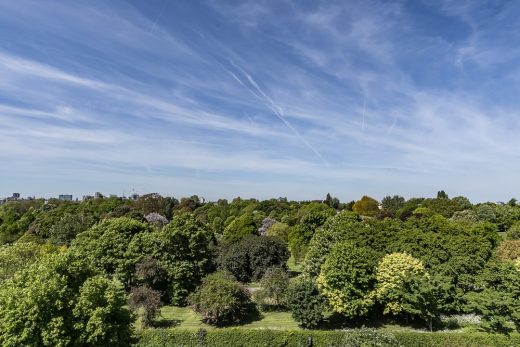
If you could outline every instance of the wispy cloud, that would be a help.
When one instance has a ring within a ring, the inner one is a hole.
[[[384,194],[427,195],[441,188],[476,199],[505,199],[520,189],[514,174],[520,169],[518,157],[520,118],[518,98],[520,74],[520,38],[516,19],[520,6],[512,2],[492,7],[483,2],[426,1],[389,3],[384,1],[314,2],[305,5],[295,2],[241,2],[236,4],[213,1],[202,5],[164,1],[110,3],[94,1],[47,3],[28,1],[0,3],[0,159],[11,164],[0,174],[0,195],[28,187],[26,194],[54,194],[65,189],[78,194],[113,186],[115,190],[129,190],[133,186],[171,194],[195,192],[210,198],[238,195],[263,197],[285,195],[301,198],[317,198],[328,191],[348,200],[365,193],[381,198]]]

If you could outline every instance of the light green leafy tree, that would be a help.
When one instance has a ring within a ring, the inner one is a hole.
[[[325,262],[322,266],[320,274],[317,279],[317,283],[321,293],[326,297],[331,307],[334,311],[342,314],[349,318],[353,318],[366,315],[374,303],[371,293],[375,285],[375,269],[377,262],[377,255],[373,250],[363,247],[357,247],[349,242],[342,242],[333,247]]]

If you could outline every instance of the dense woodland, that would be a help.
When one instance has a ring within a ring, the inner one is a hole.
[[[389,320],[427,330],[445,329],[440,317],[463,314],[478,317],[480,330],[508,334],[520,328],[520,206],[513,198],[507,203],[472,204],[466,197],[449,198],[443,190],[434,198],[412,198],[407,200],[400,196],[387,196],[380,202],[366,196],[357,201],[343,203],[329,195],[322,201],[289,201],[283,198],[262,201],[237,198],[232,201],[205,202],[196,196],[179,199],[149,193],[134,201],[114,197],[67,202],[52,199],[9,201],[0,207],[0,346],[126,346],[135,341],[139,330],[153,328],[162,305],[191,306],[206,324],[218,327],[233,326],[263,311],[289,311],[303,329],[329,329],[374,325],[378,322]]]

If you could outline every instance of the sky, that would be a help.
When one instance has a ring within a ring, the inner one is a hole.
[[[210,200],[235,197],[321,199],[328,192],[346,202],[366,194],[379,199],[387,195],[433,196],[443,188],[450,196],[465,195],[473,201],[506,201],[520,195],[520,1],[372,1],[211,1],[171,0],[122,1],[0,0],[0,197],[19,192],[24,196],[51,197],[60,194],[125,194],[154,192],[177,197],[196,194]]]

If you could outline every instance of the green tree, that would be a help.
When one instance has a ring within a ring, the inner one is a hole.
[[[287,303],[293,317],[301,327],[309,329],[316,328],[324,319],[324,313],[327,309],[325,297],[321,296],[316,285],[313,280],[307,277],[301,276],[291,282],[287,290]]]
[[[59,245],[69,245],[72,240],[80,233],[87,230],[94,225],[95,219],[90,215],[82,213],[72,214],[73,213],[68,213],[63,215],[59,221],[50,228],[49,235],[49,241],[54,244]]]
[[[433,325],[439,319],[447,293],[448,287],[443,279],[438,281],[437,277],[431,278],[420,273],[418,274],[412,274],[404,279],[400,286],[392,288],[389,292],[394,292],[396,297],[400,297],[400,312],[419,318],[426,322],[430,331],[433,331]]]
[[[85,232],[80,233],[72,243],[73,250],[87,259],[97,268],[104,271],[106,274],[113,275],[129,286],[133,275],[132,266],[132,256],[128,254],[128,250],[130,243],[135,236],[141,233],[151,233],[151,227],[141,222],[125,217],[103,221]]]
[[[270,267],[280,267],[285,268],[287,260],[289,256],[285,243],[278,238],[266,236],[263,237],[251,235],[236,243],[222,246],[218,260],[220,268],[229,272],[234,275],[237,280],[244,282],[259,280]]]
[[[303,265],[304,271],[309,276],[314,277],[318,276],[321,267],[333,246],[340,241],[345,240],[349,233],[356,233],[361,227],[359,216],[352,212],[348,211],[344,211],[330,218],[329,218],[322,228],[319,228],[314,235],[309,243],[309,245]]]
[[[372,198],[367,196],[363,196],[362,198],[353,205],[352,210],[360,215],[367,216],[375,216],[380,212],[379,208],[379,204],[378,201]]]
[[[512,240],[519,240],[520,238],[520,221],[516,222],[508,229],[506,236],[507,234],[507,239]]]
[[[482,315],[483,325],[484,329],[495,332],[501,332],[506,333],[510,332],[509,321],[513,322],[519,331],[520,325],[520,273],[513,263],[508,261],[504,262],[493,258],[487,263],[485,268],[476,279],[474,286],[475,290],[467,294],[468,307],[478,314]]]
[[[245,287],[234,279],[232,275],[222,272],[218,272],[209,275],[204,279],[197,291],[191,294],[189,300],[194,309],[197,313],[201,314],[205,323],[218,326],[231,324],[240,322],[252,309],[252,305],[249,292]]]
[[[317,283],[321,293],[326,297],[330,305],[334,311],[342,314],[349,318],[353,318],[366,315],[374,303],[370,294],[375,286],[375,267],[379,256],[371,249],[364,247],[357,247],[349,242],[341,242],[333,247],[324,264],[322,265],[321,272],[317,279]]]
[[[437,199],[448,199],[448,195],[446,194],[444,190],[442,190],[437,192]]]
[[[284,242],[288,242],[289,229],[290,227],[285,223],[277,222],[269,228],[267,234],[268,236],[277,237],[284,241]]]
[[[387,196],[382,199],[381,204],[383,210],[386,211],[393,213],[394,215],[398,212],[397,211],[404,207],[405,203],[405,198],[401,196],[397,195],[393,195],[395,196]]]
[[[12,280],[5,282],[0,288],[0,344],[7,347],[26,346],[124,346],[130,345],[132,317],[125,307],[126,303],[124,292],[120,283],[96,275],[96,271],[85,258],[67,252],[60,254],[50,255],[22,272],[15,275]]]
[[[246,213],[236,218],[224,229],[223,238],[228,242],[236,242],[248,235],[253,235],[257,233],[258,228],[254,221],[253,214],[249,213]]]
[[[0,283],[1,283],[14,276],[15,273],[26,268],[46,255],[58,252],[58,248],[48,244],[44,244],[44,245],[32,242],[17,242],[11,245],[6,245],[0,246]]]
[[[183,213],[175,216],[170,223],[161,229],[136,235],[131,241],[128,247],[127,254],[130,258],[128,266],[142,262],[145,258],[150,257],[156,261],[157,271],[165,271],[170,294],[167,299],[176,305],[185,305],[187,297],[196,287],[204,276],[212,270],[214,265],[212,261],[214,256],[213,249],[213,235],[208,226],[202,223],[191,213]],[[162,286],[160,281],[157,286],[152,284],[152,289],[160,290]]]
[[[329,217],[335,214],[334,210],[330,209],[323,211],[311,212],[301,218],[300,222],[289,230],[288,241],[289,248],[295,260],[299,261],[304,258],[307,247],[317,229],[323,225]]]

